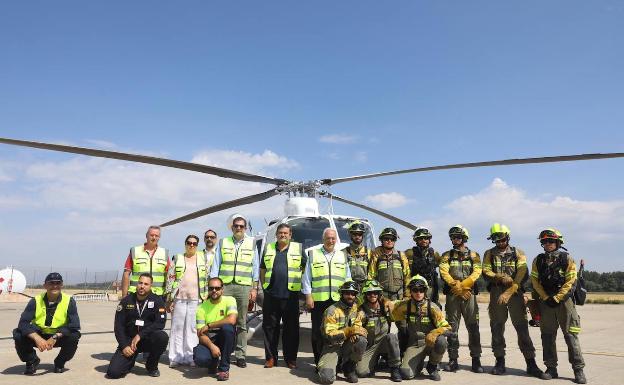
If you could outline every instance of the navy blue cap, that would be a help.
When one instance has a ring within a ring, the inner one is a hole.
[[[63,279],[61,275],[57,272],[52,272],[47,275],[45,279],[45,283],[52,282],[63,282]]]

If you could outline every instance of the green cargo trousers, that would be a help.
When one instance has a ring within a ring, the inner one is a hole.
[[[482,351],[481,347],[479,327],[478,323],[479,319],[477,300],[474,294],[468,300],[464,300],[460,297],[449,294],[446,297],[446,318],[452,328],[453,334],[448,337],[448,349],[449,359],[458,359],[459,341],[458,335],[459,323],[463,315],[466,328],[468,332],[469,340],[469,347],[471,358],[480,357]]]
[[[424,338],[424,334],[421,333],[423,338],[416,341],[409,345],[404,355],[400,369],[402,377],[405,379],[411,379],[421,372],[424,366],[424,361],[427,356],[429,357],[428,364],[429,366],[438,365],[442,359],[447,347],[447,338],[442,335],[438,336],[433,347],[427,347]]]
[[[582,369],[585,365],[578,336],[580,332],[580,317],[579,317],[572,299],[569,298],[554,308],[547,305],[541,300],[539,300],[539,306],[541,314],[540,330],[543,347],[543,356],[544,362],[547,367],[556,367],[558,362],[556,346],[556,342],[557,328],[561,329],[568,348],[568,358],[573,369]]]
[[[247,337],[247,326],[246,324],[247,312],[249,301],[249,293],[251,290],[251,286],[245,286],[234,283],[224,284],[224,295],[231,296],[236,299],[237,308],[236,339],[236,345],[234,351],[235,359],[246,359]]]
[[[382,337],[380,341],[367,348],[363,354],[361,360],[357,363],[356,370],[358,377],[365,377],[375,372],[375,367],[381,354],[387,354],[387,358],[388,366],[391,368],[399,367],[401,361],[397,334],[389,333]],[[368,336],[368,338],[374,338],[374,336]]]
[[[350,367],[355,369],[356,365],[361,359],[366,349],[367,343],[366,337],[358,336],[354,343],[347,339],[341,344],[331,344],[324,342],[322,354],[317,365],[317,370],[319,377],[319,381],[323,384],[330,384],[334,382],[336,378],[336,367],[340,356],[343,370]]]
[[[504,357],[506,345],[504,334],[505,328],[505,324],[509,316],[516,331],[518,339],[518,345],[525,359],[535,359],[535,349],[529,334],[527,313],[522,292],[519,291],[512,295],[506,305],[499,305],[497,302],[499,297],[506,289],[500,286],[492,286],[490,293],[490,300],[488,309],[492,339],[492,350],[495,357],[500,358]]]

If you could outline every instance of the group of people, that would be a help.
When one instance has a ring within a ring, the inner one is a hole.
[[[167,250],[159,246],[160,228],[152,225],[147,231],[145,244],[131,248],[126,263],[122,283],[122,299],[115,312],[115,334],[118,345],[107,371],[107,378],[121,378],[131,370],[139,353],[143,352],[148,375],[159,376],[158,362],[168,345],[170,366],[187,365],[205,367],[221,381],[229,379],[230,357],[234,352],[234,364],[246,368],[247,314],[249,304],[255,302],[261,284],[264,295],[262,309],[266,369],[278,365],[278,348],[281,336],[284,364],[291,369],[296,369],[299,346],[300,293],[312,319],[311,341],[318,378],[321,383],[332,384],[340,370],[348,382],[357,382],[359,377],[371,376],[384,364],[390,369],[390,379],[395,382],[413,378],[426,370],[432,380],[441,380],[439,365],[446,350],[450,359],[443,369],[452,372],[458,371],[458,329],[462,316],[467,330],[472,372],[482,373],[476,280],[483,274],[490,294],[489,313],[495,364],[490,372],[497,376],[506,372],[504,331],[507,318],[511,317],[521,351],[526,361],[528,374],[546,380],[558,377],[555,340],[559,328],[564,335],[576,383],[585,383],[584,364],[579,342],[580,322],[571,296],[576,280],[576,265],[563,245],[563,236],[555,229],[544,229],[538,236],[544,251],[535,258],[529,275],[526,256],[522,250],[510,245],[510,228],[497,223],[491,227],[489,237],[495,246],[485,252],[483,262],[478,253],[468,248],[469,231],[461,225],[452,226],[448,233],[452,247],[441,255],[431,247],[432,234],[425,228],[417,228],[413,237],[415,245],[404,252],[394,248],[398,235],[395,229],[387,228],[379,233],[380,246],[371,250],[362,244],[367,226],[355,220],[349,227],[350,245],[341,251],[336,247],[337,231],[329,227],[322,232],[322,245],[305,252],[301,244],[292,240],[292,228],[284,222],[276,227],[276,242],[264,245],[261,257],[253,238],[246,235],[247,218],[235,214],[229,224],[233,235],[217,240],[217,233],[211,229],[204,233],[205,248],[200,250],[199,236],[190,235],[185,238],[185,251],[170,258]],[[66,362],[73,357],[80,337],[80,324],[74,299],[61,292],[62,277],[52,272],[45,280],[46,291],[29,302],[14,333],[16,349],[21,360],[26,363],[25,374],[34,374],[39,363],[34,347],[44,351],[60,345],[61,350],[55,361],[55,372],[62,372]],[[540,370],[535,360],[535,349],[528,332],[526,283],[530,276],[532,286],[532,300],[538,304],[545,371]],[[163,332],[168,312],[172,315],[170,336]],[[446,295],[445,313],[440,309],[439,289]],[[393,323],[398,333],[391,332]]]

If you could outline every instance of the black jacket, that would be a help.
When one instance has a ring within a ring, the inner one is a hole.
[[[167,316],[164,302],[161,296],[150,293],[144,301],[139,302],[135,293],[129,293],[126,297],[121,300],[116,310],[114,332],[120,348],[124,348],[129,345],[134,337],[139,334],[142,339],[147,338],[152,331],[163,330],[165,326]],[[143,326],[137,326],[136,320],[143,320]]]

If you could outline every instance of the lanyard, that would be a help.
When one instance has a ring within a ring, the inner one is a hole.
[[[136,302],[136,306],[137,312],[139,316],[140,320],[142,317],[142,315],[144,311],[148,301],[147,302],[147,297],[144,302],[143,306],[140,311],[139,309],[139,305],[137,300]]]

